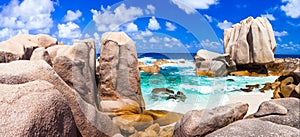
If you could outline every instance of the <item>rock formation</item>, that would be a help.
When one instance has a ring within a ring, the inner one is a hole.
[[[140,107],[142,113],[144,109],[144,99],[143,101],[140,85],[140,78],[138,66],[137,54],[135,46],[133,41],[123,32],[109,32],[103,34],[102,37],[101,48],[101,52],[99,61],[100,69],[98,81],[99,81],[98,88],[99,93],[99,97],[101,101],[101,105],[108,101],[122,102],[124,98],[125,99],[129,99],[137,102]]]
[[[237,120],[243,119],[248,110],[248,104],[241,103],[237,103],[235,104],[230,104],[223,106],[217,107],[211,110],[194,110],[190,111],[184,115],[184,117],[178,122],[177,122],[175,126],[174,137],[191,136],[203,136],[216,130],[226,126],[231,123]]]
[[[269,75],[278,76],[282,76],[290,74],[292,72],[296,71],[300,71],[300,59],[294,58],[287,58],[281,59],[283,58],[278,58],[272,63],[266,64],[266,67],[269,71]]]
[[[235,137],[258,136],[281,136],[298,137],[300,133],[300,130],[299,130],[295,128],[283,125],[276,124],[268,121],[264,121],[255,119],[249,119],[245,120],[241,120],[233,123],[212,133],[207,135],[206,137],[215,137],[219,136],[226,137],[230,137],[237,136]]]
[[[254,114],[254,117],[264,121],[269,121],[278,124],[290,126],[296,128],[300,130],[300,105],[300,99],[294,98],[283,98],[281,99],[275,99],[268,101],[264,102],[259,106],[259,110]],[[273,107],[268,107],[271,106]]]
[[[0,101],[0,108],[1,110],[0,115],[1,117],[0,122],[2,126],[0,126],[0,136],[72,136],[74,137],[79,136],[75,122],[73,117],[72,112],[68,104],[59,91],[53,85],[46,81],[37,80],[37,81],[28,82],[28,83],[14,85],[0,84],[0,94],[1,92]]]
[[[54,85],[55,89],[59,91],[67,102],[70,108],[71,108],[72,114],[76,123],[77,128],[82,136],[111,136],[115,134],[119,133],[119,129],[114,125],[109,117],[98,111],[96,107],[91,104],[86,102],[77,91],[66,84],[60,76],[56,73],[52,67],[42,60],[36,61],[32,61],[23,60],[19,61],[14,61],[10,63],[0,63],[0,83],[13,85],[17,84],[21,84],[37,80],[43,80],[48,82],[53,85]],[[30,88],[35,88],[35,86],[31,86]]]
[[[9,62],[16,60],[23,59],[27,60],[30,59],[31,55],[35,48],[42,47],[47,48],[54,45],[58,45],[56,44],[58,43],[56,39],[51,37],[47,35],[42,34],[34,35],[24,34],[20,34],[18,35],[0,43],[0,63],[4,63]]]
[[[239,23],[235,24],[230,28],[224,31],[224,43],[225,53],[230,55],[230,57],[234,60],[237,65],[254,64],[265,64],[270,63],[274,61],[274,54],[276,46],[276,43],[273,30],[271,25],[268,20],[264,17],[258,17],[254,20],[253,17],[248,17],[247,19],[243,20]]]
[[[212,52],[205,50],[199,50],[194,58],[194,60],[196,64],[196,72],[197,76],[225,76],[230,72],[234,70],[235,70],[235,66],[234,62],[231,61],[229,55],[227,54],[220,54]]]

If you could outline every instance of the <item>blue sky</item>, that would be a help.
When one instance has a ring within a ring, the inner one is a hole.
[[[277,44],[276,54],[300,54],[300,0],[255,0],[251,1],[243,0],[161,0],[127,0],[123,1],[117,0],[74,0],[70,1],[64,0],[0,0],[0,40],[4,40],[17,34],[22,33],[28,33],[32,34],[45,33],[57,38],[67,44],[71,44],[73,39],[94,38],[98,44],[103,33],[107,31],[125,31],[136,43],[137,50],[141,53],[152,52],[158,52],[162,53],[169,52],[176,53],[195,52],[200,49],[205,49],[221,53],[223,52],[223,30],[240,21],[250,16],[257,17],[263,16],[268,18],[273,27]]]

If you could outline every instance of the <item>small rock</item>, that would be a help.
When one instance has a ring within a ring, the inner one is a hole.
[[[172,137],[173,135],[174,130],[174,126],[167,126],[169,127],[165,127],[160,130],[159,135],[161,137]]]
[[[260,117],[268,115],[283,115],[287,114],[287,109],[284,107],[280,105],[273,102],[266,101],[264,102],[260,105],[258,111],[253,115],[256,117]]]
[[[300,133],[300,130],[297,129],[289,126],[277,124],[268,121],[264,121],[255,119],[246,119],[244,120],[240,120],[229,125],[216,131],[209,134],[205,137],[216,137],[220,136],[225,137],[234,137],[232,136],[239,137],[243,137],[268,136],[280,137],[282,136],[295,137],[299,137]]]

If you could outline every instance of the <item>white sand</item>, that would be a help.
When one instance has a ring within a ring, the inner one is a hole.
[[[228,104],[238,102],[244,102],[249,104],[249,108],[247,113],[246,116],[253,113],[257,112],[258,109],[260,104],[265,101],[271,100],[271,98],[273,95],[273,91],[266,91],[265,93],[255,92],[246,93],[237,95],[238,94],[231,94],[228,96],[229,100],[227,103]]]

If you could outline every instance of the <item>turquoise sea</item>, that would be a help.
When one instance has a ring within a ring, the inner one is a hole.
[[[212,77],[199,77],[195,75],[194,64],[192,58],[188,58],[188,55],[184,55],[186,59],[184,63],[180,63],[178,58],[171,58],[163,55],[153,54],[144,54],[139,56],[139,61],[147,64],[151,64],[155,61],[159,59],[165,58],[175,63],[171,63],[160,65],[160,73],[156,74],[152,74],[141,72],[140,71],[142,93],[146,104],[146,109],[155,109],[166,110],[185,113],[186,112],[193,109],[202,109],[225,104],[228,102],[228,98],[230,95],[260,93],[259,89],[254,89],[253,93],[247,93],[240,90],[240,88],[245,88],[246,85],[260,84],[260,88],[267,82],[274,82],[277,78],[276,76],[262,77],[251,77],[247,76],[241,77],[240,76]],[[186,100],[182,101],[171,99],[167,100],[166,98],[152,98],[151,91],[155,88],[167,88],[175,91],[175,93],[179,91],[183,92],[186,96]],[[267,91],[270,93],[273,91]]]

